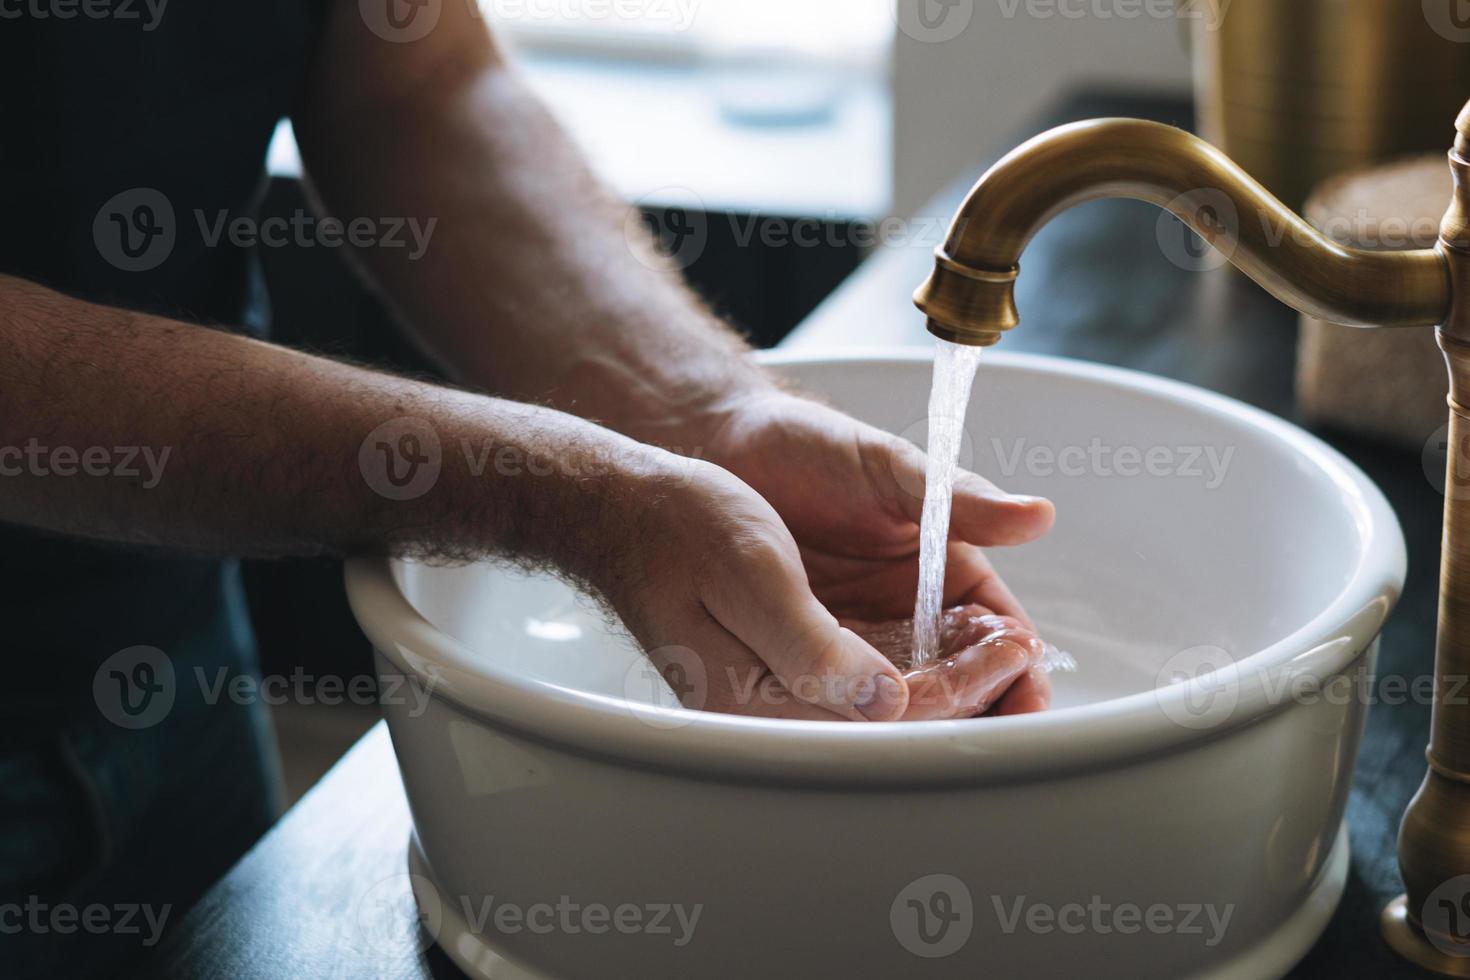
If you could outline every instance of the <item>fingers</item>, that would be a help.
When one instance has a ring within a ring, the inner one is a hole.
[[[1031,665],[1030,654],[1025,647],[1004,636],[997,636],[965,649],[956,657],[910,672],[907,676],[910,692],[909,706],[903,720],[926,720],[973,717],[986,711],[1000,699],[1012,685],[1028,671]]]
[[[852,720],[887,721],[902,717],[909,696],[902,676],[892,663],[851,631],[844,628],[812,594],[794,547],[790,556],[773,548],[757,547],[746,557],[722,566],[710,587],[702,591],[705,608],[733,637],[751,650],[797,700]]]
[[[979,546],[1006,546],[1023,544],[1041,537],[1051,529],[1055,518],[1055,507],[1045,498],[1007,494],[989,481],[973,473],[962,471],[956,477],[951,520],[950,537]]]
[[[1039,667],[1031,667],[1010,686],[991,711],[991,715],[998,716],[1032,713],[1043,711],[1050,707],[1052,690],[1050,678],[1046,671]]]
[[[999,615],[1015,618],[1021,626],[1034,631],[1036,627],[1022,605],[979,548],[963,544],[951,544],[946,571],[946,586],[945,605],[979,605]],[[951,589],[960,590],[956,595]]]
[[[1040,638],[1012,617],[992,614],[974,607],[949,610],[945,615],[941,631],[941,649],[960,653],[907,675],[910,688],[910,708],[904,720],[972,717],[983,713],[1016,714],[1043,710],[1049,705],[1051,688],[1048,676],[1039,666],[1046,649]]]
[[[839,721],[844,719],[831,711],[799,701],[752,651],[727,631],[701,607],[683,620],[675,631],[683,641],[677,645],[651,646],[647,655],[685,707],[696,710],[761,717],[821,721]],[[690,663],[691,654],[699,660],[697,665]]]
[[[955,476],[950,537],[982,547],[1016,545],[1037,539],[1049,531],[1055,519],[1055,507],[1045,498],[1008,494],[990,481],[972,472],[961,470]],[[909,443],[895,437],[886,441],[884,449],[893,478],[894,500],[908,519],[916,524],[921,520],[928,457]]]

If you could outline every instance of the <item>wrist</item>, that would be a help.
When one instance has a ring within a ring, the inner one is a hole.
[[[675,357],[668,370],[649,372],[641,370],[634,376],[625,370],[616,377],[602,379],[602,388],[616,396],[616,408],[592,415],[636,440],[684,455],[704,458],[713,438],[746,403],[780,394],[781,386],[776,377],[749,358],[747,350],[734,348],[681,359]]]

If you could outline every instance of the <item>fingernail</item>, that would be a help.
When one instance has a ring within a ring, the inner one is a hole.
[[[884,721],[894,719],[903,709],[906,698],[905,686],[889,674],[881,674],[875,677],[870,685],[865,685],[865,693],[856,706],[857,710],[870,721]]]

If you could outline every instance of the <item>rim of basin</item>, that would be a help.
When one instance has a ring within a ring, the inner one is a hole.
[[[1397,518],[1379,489],[1349,460],[1314,436],[1268,413],[1202,389],[1144,373],[1048,356],[987,351],[988,367],[1017,367],[1117,385],[1280,439],[1337,485],[1363,540],[1350,579],[1329,604],[1294,632],[1206,679],[1212,690],[1228,692],[1216,711],[1186,723],[1200,690],[1185,682],[1118,698],[1029,715],[963,720],[884,723],[783,721],[667,708],[564,687],[510,671],[470,649],[429,622],[407,599],[395,581],[391,558],[357,558],[346,562],[347,593],[356,618],[378,651],[463,712],[536,741],[626,765],[726,779],[843,787],[1027,781],[1075,770],[1111,767],[1211,739],[1292,706],[1291,683],[1322,684],[1347,667],[1376,636],[1403,586],[1406,550]],[[933,356],[921,349],[858,349],[834,353],[776,352],[759,357],[772,366],[858,361],[928,362]]]

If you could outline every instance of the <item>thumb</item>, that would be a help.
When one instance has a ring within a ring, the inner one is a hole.
[[[1001,546],[1022,544],[1040,538],[1050,530],[1055,520],[1055,508],[1051,501],[1041,497],[1009,494],[988,480],[968,471],[961,471],[956,476],[951,523],[951,536],[977,546]]]
[[[954,485],[950,537],[983,547],[1021,544],[1037,539],[1049,531],[1055,519],[1055,509],[1050,501],[1040,497],[1009,494],[985,478],[966,470],[957,470]],[[928,456],[910,443],[896,438],[888,444],[889,468],[894,478],[896,500],[906,516],[916,525],[921,521],[926,485],[926,474],[930,461]]]
[[[900,719],[908,703],[907,684],[891,661],[850,630],[846,628],[813,596],[793,544],[789,555],[781,548],[761,549],[750,555],[731,555],[716,567],[716,582],[701,599],[712,617],[762,661],[796,700],[829,710],[855,721],[887,721]]]

